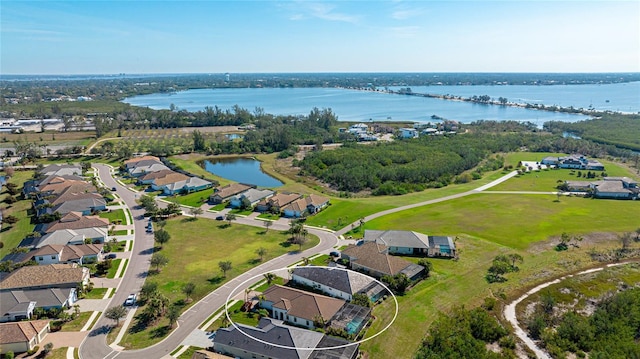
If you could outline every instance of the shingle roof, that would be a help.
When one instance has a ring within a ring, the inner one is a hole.
[[[261,318],[257,327],[252,327],[241,324],[236,324],[242,331],[239,330],[234,326],[219,329],[214,338],[214,349],[219,350],[219,345],[222,344],[252,353],[259,354],[269,358],[290,359],[307,359],[311,354],[311,348],[315,348],[324,336],[322,333],[293,327],[284,324],[280,321],[269,318]],[[242,332],[249,334],[253,337],[268,343],[272,343],[293,348],[301,348],[296,350],[265,344],[249,337]]]
[[[183,174],[175,172],[168,174],[163,177],[156,178],[153,182],[156,186],[161,186],[169,184],[187,180],[189,177]]]
[[[225,199],[241,193],[251,188],[256,188],[253,186],[241,183],[233,183],[228,185],[221,187],[216,188],[212,196],[218,196],[223,199]]]
[[[43,289],[29,289],[19,290],[21,289],[0,291],[0,315],[21,309],[19,307],[26,309],[31,302],[35,302],[35,307],[60,307],[64,305],[71,294],[72,291],[75,291],[75,288],[47,288]]]
[[[266,189],[264,189],[260,190],[260,189],[251,188],[246,191],[242,193],[235,196],[233,196],[239,199],[243,198],[244,197],[252,203],[256,202],[262,199],[270,196],[274,194],[274,191]]]
[[[170,183],[166,185],[166,188],[173,191],[181,189],[185,187],[190,188],[194,188],[204,186],[212,185],[212,183],[197,177],[187,177],[185,180],[181,180],[176,182]]]
[[[108,227],[109,223],[108,219],[97,217],[99,216],[82,216],[82,214],[77,212],[70,212],[63,216],[60,220],[53,222],[46,227],[45,233],[51,233],[58,230],[67,229],[76,229],[96,227]]]
[[[365,230],[364,237],[364,241],[375,241],[380,244],[383,244],[389,247],[422,248],[428,249],[429,245],[428,236],[423,234],[411,231],[389,230],[385,231],[377,230]]]
[[[162,170],[148,173],[139,178],[141,180],[148,180],[165,177],[165,176],[170,174],[175,173],[175,171],[168,169],[164,169]]]
[[[159,161],[161,160],[157,157],[148,155],[144,155],[146,156],[137,157],[126,160],[124,162],[125,165],[133,164],[144,160],[152,160]]]
[[[393,256],[388,254],[388,247],[374,242],[366,242],[361,245],[350,245],[341,252],[348,256],[351,261],[384,274],[390,275],[394,275],[401,272],[406,268],[413,264],[399,257]]]
[[[51,286],[74,283],[81,283],[87,275],[86,268],[80,267],[74,264],[49,264],[51,265],[28,266],[22,267],[8,274],[9,275],[0,282],[0,289],[18,289],[43,286]]]
[[[268,202],[275,206],[278,206],[282,208],[286,206],[296,200],[302,197],[302,195],[295,193],[278,193],[268,199]]]
[[[51,245],[46,245],[30,253],[33,257],[49,255],[60,254],[60,262],[72,261],[73,260],[78,260],[85,256],[91,256],[96,255],[101,252],[103,245],[101,244],[92,244],[70,245],[49,244]]]
[[[321,316],[325,321],[329,321],[345,303],[343,300],[308,292],[293,288],[275,285],[264,291],[263,295],[266,300],[274,303],[273,306],[285,310],[291,315],[313,321],[317,316]]]
[[[49,320],[36,320],[36,321],[5,323],[0,323],[0,344],[6,344],[28,342],[49,325]]]
[[[327,268],[323,267],[306,266],[304,267],[295,267],[292,272],[292,275],[301,277],[325,286],[336,289],[342,292],[353,294],[357,293],[371,285],[375,281],[362,274],[348,270]]]

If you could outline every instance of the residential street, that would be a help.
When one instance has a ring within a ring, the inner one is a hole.
[[[167,356],[187,338],[194,335],[201,323],[219,308],[225,305],[228,296],[235,287],[254,276],[291,265],[317,253],[329,253],[337,245],[347,244],[338,238],[352,227],[348,225],[335,233],[307,226],[309,233],[319,237],[320,243],[315,247],[299,253],[295,252],[288,253],[258,266],[233,279],[209,294],[184,313],[178,321],[178,327],[160,343],[144,349],[123,351],[112,348],[106,344],[106,335],[114,322],[102,316],[81,345],[79,353],[82,359],[121,358],[139,359],[140,357],[159,358]],[[130,209],[134,219],[135,231],[135,239],[129,266],[116,292],[105,309],[114,305],[121,305],[129,293],[138,293],[144,282],[154,246],[153,234],[147,234],[144,228],[147,221],[142,217],[145,211],[137,206],[136,199],[140,194],[131,191],[115,181],[110,171],[110,167],[102,164],[95,164],[101,179],[107,187],[116,187],[118,194]],[[488,184],[470,191],[392,209],[367,216],[364,220],[367,221],[387,214],[479,193],[511,178],[516,175],[514,171]],[[262,227],[264,222],[252,216],[236,218],[236,222],[241,224]],[[285,231],[289,229],[288,221],[284,218],[273,223],[272,229]],[[205,211],[200,217],[213,219],[220,214]],[[166,206],[167,202],[157,201],[159,206]],[[253,281],[259,282],[260,278]]]

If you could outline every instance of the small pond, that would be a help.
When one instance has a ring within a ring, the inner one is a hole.
[[[263,172],[260,167],[260,162],[251,158],[221,158],[223,159],[207,160],[203,161],[203,167],[209,172],[221,177],[238,182],[257,185],[259,187],[265,187],[272,188],[282,186],[283,183]]]

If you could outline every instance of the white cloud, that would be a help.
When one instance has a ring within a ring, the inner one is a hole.
[[[316,18],[328,21],[334,21],[352,23],[359,23],[361,16],[359,15],[355,15],[342,12],[336,11],[336,5],[327,3],[309,2],[293,2],[285,6],[295,13],[288,18],[296,21],[311,18]]]

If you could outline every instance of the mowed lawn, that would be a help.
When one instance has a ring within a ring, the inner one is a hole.
[[[18,222],[11,225],[3,223],[0,232],[0,240],[3,244],[0,250],[0,259],[6,255],[22,241],[28,234],[33,232],[35,225],[31,223],[31,219],[28,215],[27,211],[32,208],[31,201],[26,199],[19,200],[11,205],[4,203],[4,199],[10,195],[6,191],[6,187],[3,186],[4,191],[0,195],[0,207],[4,208],[3,213],[4,216],[12,215],[18,218]],[[16,169],[12,178],[8,178],[7,182],[16,184],[21,192],[24,182],[30,180],[33,175],[34,171],[17,171]],[[22,195],[17,195],[16,199],[22,198]]]
[[[202,218],[193,221],[189,218],[180,217],[168,221],[165,228],[171,235],[170,241],[164,245],[160,252],[169,258],[169,264],[161,270],[160,274],[152,275],[146,280],[159,283],[161,291],[173,302],[184,298],[181,288],[186,283],[191,281],[196,284],[196,290],[192,298],[196,301],[221,285],[226,281],[243,273],[260,264],[259,257],[255,252],[260,246],[268,250],[262,261],[266,261],[291,251],[299,250],[299,245],[289,245],[287,239],[291,236],[286,233],[273,230],[264,233],[264,228],[245,226],[234,222],[230,227],[223,222]],[[232,261],[232,269],[226,273],[226,279],[222,277],[222,273],[218,266],[219,261]],[[317,245],[320,241],[314,236],[309,236],[307,243],[303,246],[303,250]]]
[[[413,230],[431,235],[450,235],[459,237],[457,244],[460,254],[459,261],[435,259],[430,260],[434,265],[434,273],[432,277],[420,283],[404,296],[398,298],[400,309],[395,323],[383,334],[363,344],[361,348],[373,358],[409,358],[413,356],[429,326],[439,314],[448,312],[453,306],[462,305],[473,307],[480,305],[485,297],[504,293],[511,299],[529,287],[567,272],[594,265],[588,254],[593,248],[619,248],[620,244],[616,241],[594,245],[585,243],[579,248],[561,252],[554,251],[551,244],[546,250],[529,248],[532,243],[547,240],[564,232],[575,234],[585,234],[593,232],[614,232],[633,231],[640,225],[637,216],[629,215],[638,211],[640,203],[629,201],[613,201],[576,198],[561,198],[559,203],[555,195],[525,195],[480,193],[458,199],[388,215],[365,223],[365,229],[388,229]],[[507,274],[508,282],[488,284],[484,277],[494,257],[501,253],[519,253],[524,259],[519,272]],[[381,319],[367,334],[372,335],[379,331],[392,317],[394,304],[389,300],[374,309],[374,314]]]
[[[609,232],[634,231],[640,224],[638,217],[631,214],[640,211],[640,202],[632,201],[587,199],[579,197],[561,197],[559,201],[555,195],[533,195],[481,193],[461,198],[388,215],[371,221],[365,224],[365,229],[389,229],[412,230],[432,235],[467,235],[484,239],[510,248],[525,249],[533,242],[545,240],[552,236],[558,236],[563,232],[574,234],[584,234],[594,232]]]

